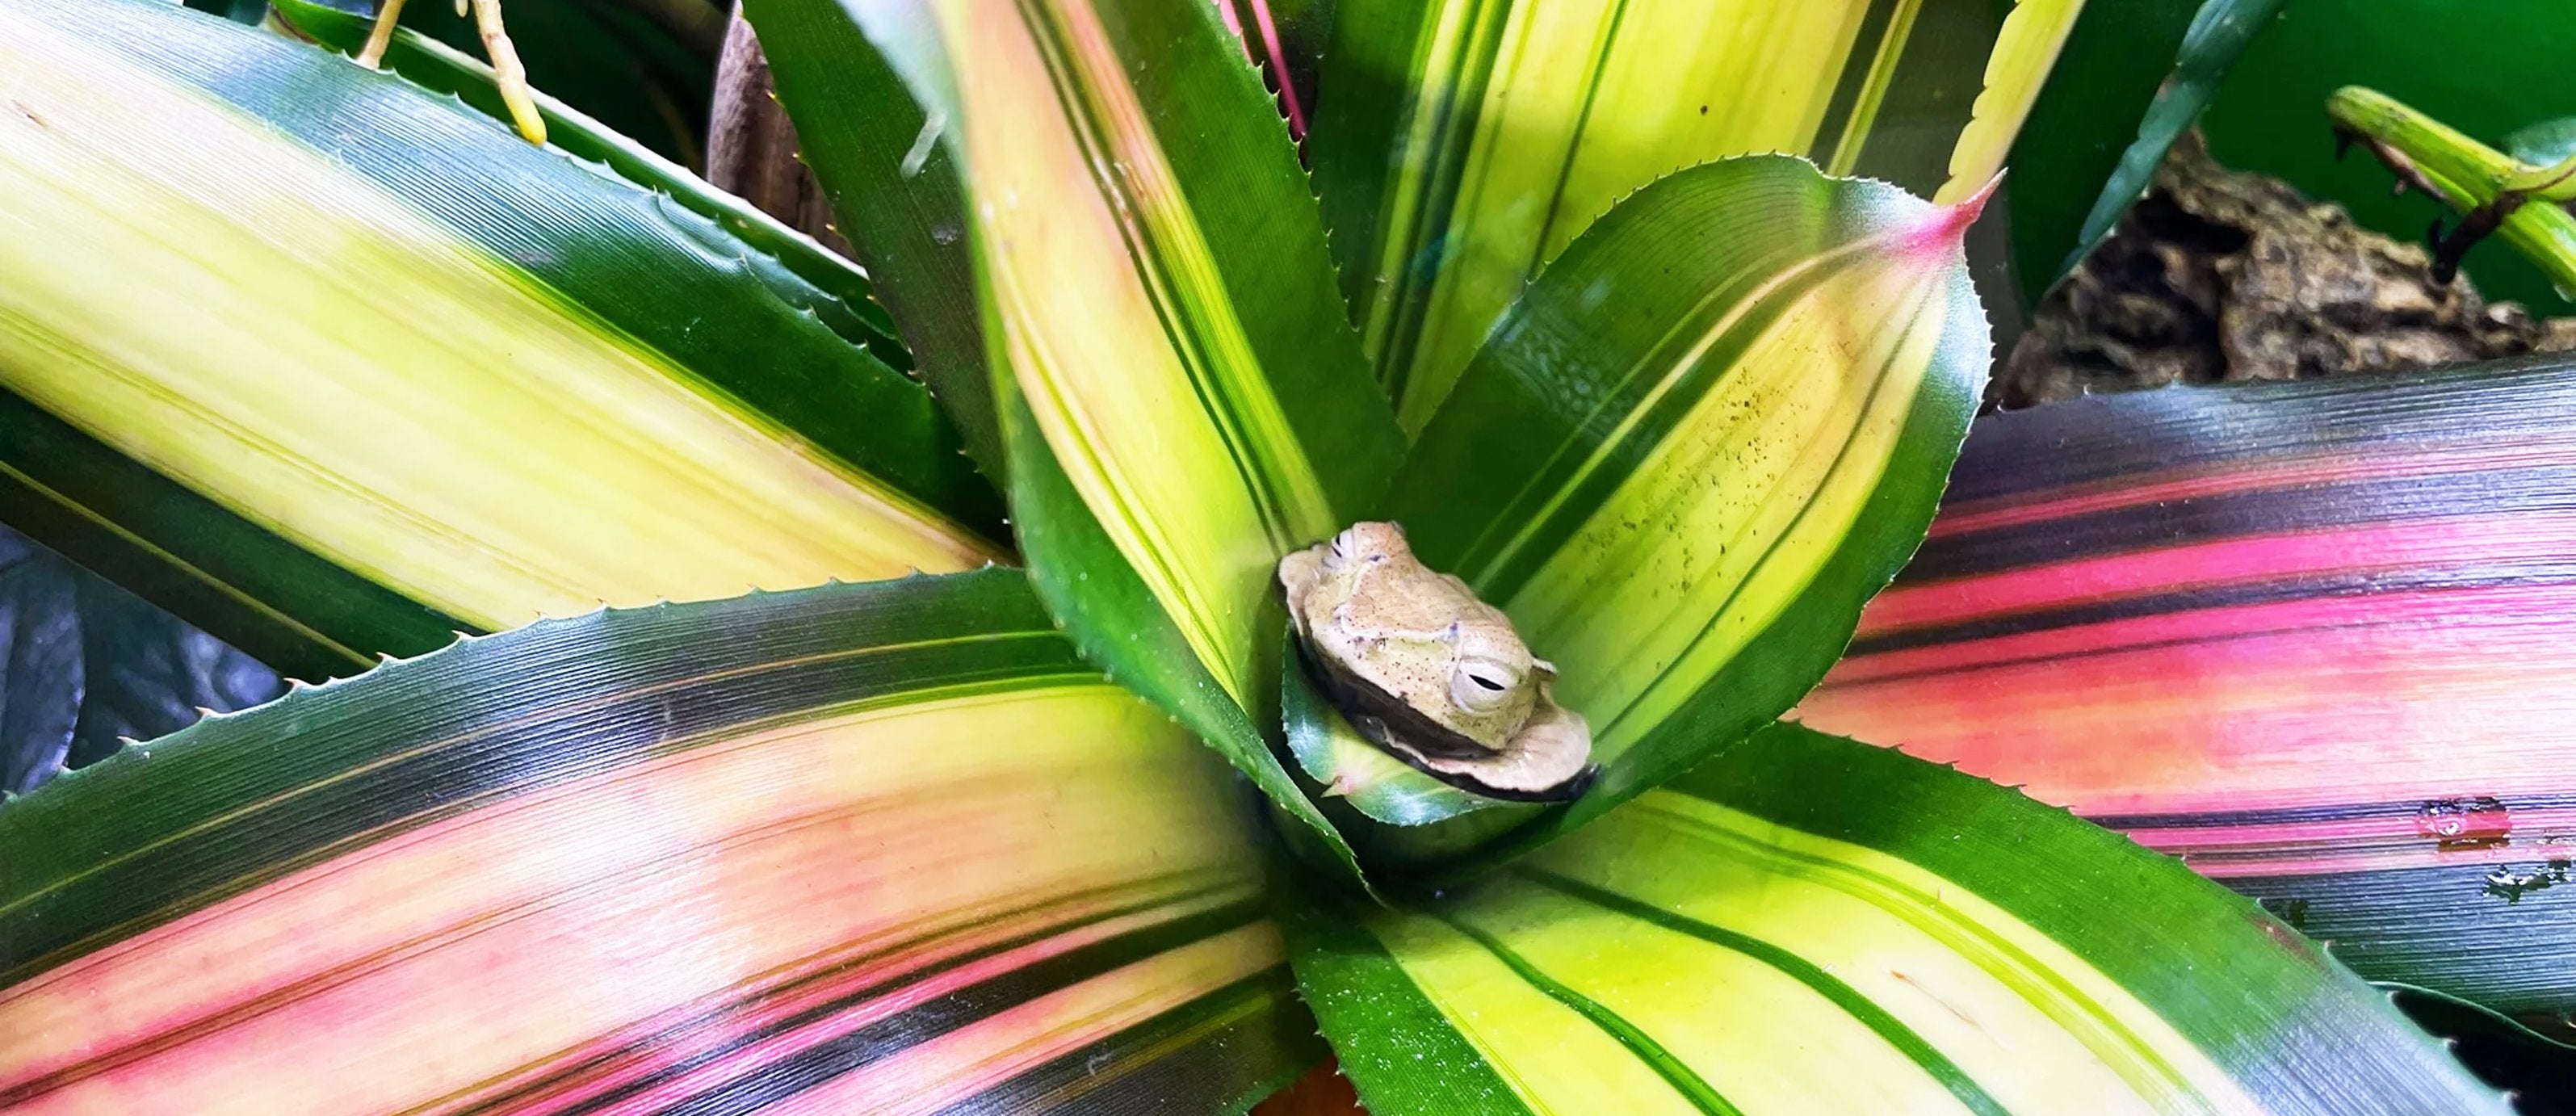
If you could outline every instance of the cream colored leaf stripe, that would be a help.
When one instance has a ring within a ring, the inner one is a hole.
[[[970,567],[999,553],[961,519],[993,496],[964,464],[928,396],[789,301],[817,293],[696,215],[499,134],[479,113],[310,48],[167,6],[118,0],[67,0],[63,5],[0,4],[0,73],[20,111],[0,117],[0,210],[23,234],[0,240],[0,268],[14,275],[0,312],[0,382],[75,428],[306,550],[476,627],[497,628],[610,603],[625,605]]]
[[[2239,1113],[2373,1110],[2505,1112],[2504,1100],[2317,948],[2181,866],[1989,783],[1855,742],[1780,726],[1758,734],[1670,787],[1649,792],[1498,874],[1462,879],[1413,908],[1357,912],[1366,932],[1296,923],[1297,963],[1311,1002],[1367,1103],[1425,1104],[1423,1072],[1479,1111],[1567,1113],[1971,1112]]]
[[[1188,201],[1163,158],[1157,138],[1111,44],[1082,0],[1016,0],[1023,20],[1037,43],[1067,123],[1098,174],[1099,189],[1120,221],[1118,230],[1136,276],[1150,297],[1162,335],[1187,372],[1195,397],[1220,434],[1236,473],[1263,509],[1273,545],[1282,550],[1306,542],[1318,524],[1330,524],[1334,514],[1237,318],[1208,243],[1193,219]]]
[[[1506,881],[1430,915],[1384,916],[1370,924],[1414,983],[1503,1074],[1534,1112],[1575,1112],[1609,1088],[1624,1111],[1766,1112],[1801,1094],[1809,1105],[1878,1104],[1911,1111],[1944,1096],[1943,1109],[1982,1113],[2058,1110],[2045,1100],[2139,1098],[2142,1111],[2254,1111],[2232,1081],[2161,1019],[2062,947],[1963,889],[1873,850],[1815,837],[1672,791],[1654,791],[1584,831],[1585,851],[1545,850]],[[1586,1084],[1560,1059],[1580,1057],[1617,1049],[1644,1072],[1603,1074]],[[1511,1006],[1529,998],[1485,983],[1504,975],[1567,1011],[1558,1021]],[[1755,1026],[1797,1029],[1790,1044],[1736,1038]],[[1602,1037],[1579,1042],[1547,1037],[1578,1021]],[[1642,894],[1618,877],[1662,873]],[[2052,1058],[2056,1073],[2030,1073],[2022,1058]],[[1613,954],[1582,948],[1582,941],[1624,941]],[[1835,1081],[1838,1074],[1882,1079],[1867,1086]],[[1634,857],[1634,865],[1604,864],[1603,855]],[[1532,1043],[1557,1049],[1541,1059]]]
[[[1410,82],[1402,98],[1397,155],[1379,161],[1390,168],[1359,314],[1369,352],[1411,430],[1421,428],[1478,341],[1515,293],[1611,202],[1660,175],[1711,158],[1747,152],[1820,150],[1822,134],[1833,133],[1831,164],[1844,172],[1857,161],[1911,34],[1921,0],[1855,0],[1782,9],[1765,5],[1619,1],[1461,0],[1423,5]],[[1807,72],[1840,75],[1834,82],[1797,88],[1761,80],[1787,69],[1787,57],[1815,60]]]
[[[2059,53],[2084,7],[2084,0],[2016,0],[1987,63],[1984,86],[1973,106],[1972,118],[1956,141],[1949,165],[1950,176],[1933,198],[1939,204],[1953,204],[1974,194],[2004,169],[2005,158],[2039,95]]]

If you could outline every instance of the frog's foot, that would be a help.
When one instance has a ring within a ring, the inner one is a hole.
[[[1560,706],[1543,686],[1536,707],[1519,732],[1499,750],[1444,748],[1429,751],[1416,745],[1382,718],[1364,715],[1350,717],[1354,728],[1385,751],[1419,770],[1472,793],[1505,800],[1543,802],[1572,800],[1587,788],[1596,769],[1590,761],[1591,735],[1583,717]]]

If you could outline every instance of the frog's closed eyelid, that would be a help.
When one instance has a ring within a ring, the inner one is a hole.
[[[1472,714],[1484,714],[1499,711],[1509,704],[1511,691],[1518,680],[1518,673],[1504,664],[1487,661],[1472,661],[1459,663],[1450,679],[1449,690],[1452,703],[1460,709]]]
[[[1493,690],[1507,690],[1519,681],[1521,672],[1508,662],[1474,656],[1466,656],[1456,664],[1455,673],[1474,682],[1481,687]]]

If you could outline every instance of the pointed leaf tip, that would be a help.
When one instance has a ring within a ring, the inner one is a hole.
[[[1981,218],[1984,208],[2002,183],[2006,172],[1999,170],[1971,194],[1953,203],[1937,204],[1931,217],[1905,240],[1904,248],[1907,252],[1934,255],[1945,253],[1961,244],[1967,231]]]

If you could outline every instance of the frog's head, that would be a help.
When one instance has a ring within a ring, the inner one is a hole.
[[[1417,730],[1459,750],[1498,750],[1529,715],[1540,678],[1534,658],[1503,612],[1481,601],[1459,578],[1427,569],[1412,551],[1403,529],[1393,522],[1356,522],[1315,549],[1313,558],[1282,563],[1282,581],[1293,603],[1310,601],[1327,606],[1311,619],[1327,662],[1411,708]]]
[[[1555,668],[1534,656],[1505,613],[1480,599],[1465,581],[1423,566],[1394,522],[1360,522],[1313,547],[1285,556],[1278,567],[1278,582],[1307,662],[1330,697],[1366,736],[1415,765],[1490,793],[1539,796],[1571,793],[1588,756],[1589,735],[1580,717],[1556,707],[1549,692]]]
[[[1391,522],[1363,521],[1354,524],[1331,538],[1325,546],[1321,564],[1326,572],[1337,572],[1357,564],[1383,564],[1390,561],[1409,563],[1416,562],[1404,532],[1398,524]]]

